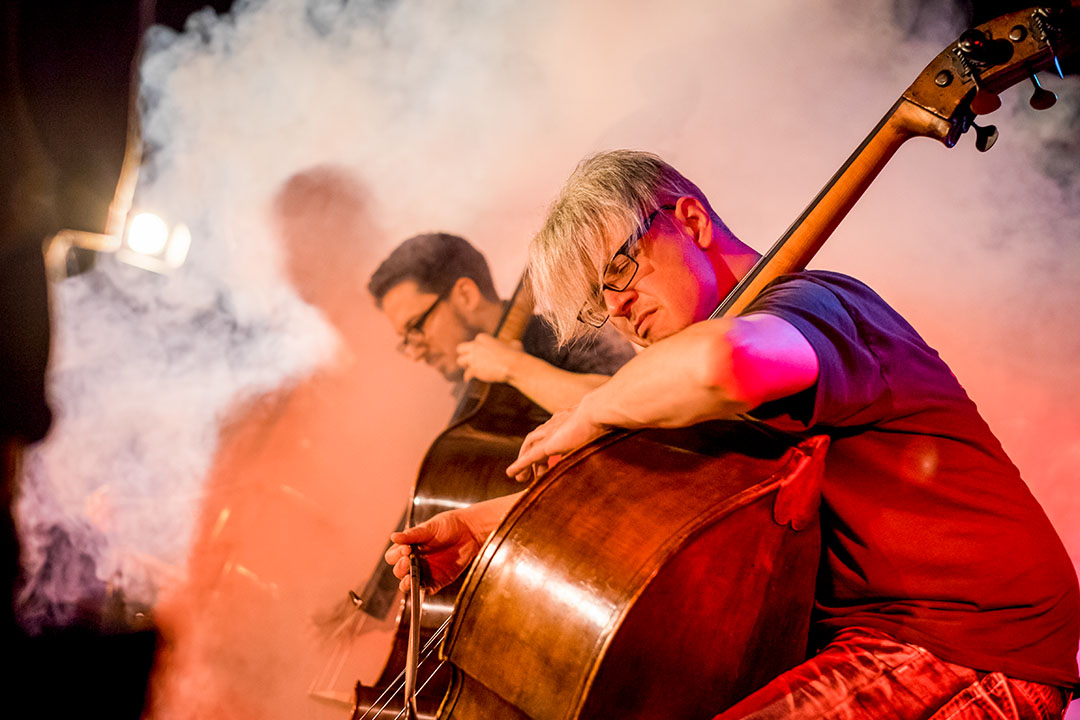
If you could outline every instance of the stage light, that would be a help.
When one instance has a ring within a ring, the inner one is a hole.
[[[120,247],[116,253],[117,259],[131,265],[160,273],[166,273],[179,267],[185,260],[191,245],[191,234],[185,223],[175,223],[171,227],[167,221],[154,213],[141,212],[132,216],[125,229]]]
[[[168,225],[159,217],[151,213],[139,213],[132,218],[129,224],[126,241],[129,248],[134,252],[145,255],[155,255],[164,250],[169,238]]]
[[[181,266],[185,261],[193,238],[186,225],[173,219],[137,208],[139,204],[134,198],[143,156],[139,95],[139,73],[133,72],[131,81],[127,135],[122,165],[114,194],[107,211],[103,232],[64,229],[45,239],[43,249],[47,276],[54,282],[91,270],[99,256],[108,254],[125,263],[158,273],[167,273]],[[140,66],[144,43],[140,37],[132,64],[133,69]]]
[[[143,212],[133,216],[121,235],[70,230],[62,230],[47,240],[44,249],[47,273],[51,280],[58,281],[84,272],[93,266],[97,256],[111,254],[121,261],[137,267],[159,273],[167,273],[181,266],[185,261],[192,242],[191,233],[185,224],[177,223],[170,227],[166,221],[152,213]]]

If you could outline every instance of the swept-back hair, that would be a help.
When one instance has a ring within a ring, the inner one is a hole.
[[[482,254],[467,241],[459,236],[446,233],[426,233],[414,236],[404,241],[383,261],[370,278],[367,288],[380,308],[383,298],[390,289],[407,280],[415,281],[419,290],[428,293],[444,293],[462,276],[474,280],[484,298],[494,302],[499,300],[488,265]]]
[[[672,203],[684,196],[694,197],[701,202],[716,224],[726,232],[726,228],[698,187],[655,154],[631,150],[614,150],[591,155],[580,162],[551,206],[544,224],[530,243],[529,279],[538,304],[554,328],[561,345],[589,332],[592,328],[578,320],[578,314],[584,304],[597,297],[604,268],[619,245],[632,234],[642,229],[645,219],[662,205]]]

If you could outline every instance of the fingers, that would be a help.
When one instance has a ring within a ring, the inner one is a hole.
[[[545,466],[537,464],[533,464],[524,470],[514,475],[514,480],[519,483],[527,485],[541,478],[546,474],[547,470]]]
[[[471,364],[472,346],[471,342],[460,343],[456,348],[457,356],[457,365],[461,367],[467,367]]]
[[[393,564],[393,570],[395,577],[404,578],[408,576],[410,571],[410,561],[408,555],[400,558]]]
[[[467,344],[458,345],[458,356],[456,360],[457,366],[464,369],[464,380],[467,382],[473,379],[475,376],[473,357],[469,351],[461,349]]]
[[[435,534],[434,523],[428,522],[403,531],[391,533],[390,538],[394,544],[384,552],[384,560],[393,566],[394,575],[403,580],[398,586],[403,590],[407,590],[409,586],[408,578],[409,574],[409,557],[412,552],[411,545],[418,544],[431,540]]]
[[[539,477],[536,466],[546,466],[547,454],[544,450],[542,444],[538,443],[530,448],[523,448],[517,459],[507,468],[506,472],[509,477],[513,477],[521,481],[526,481],[534,476]]]
[[[476,379],[486,382],[509,382],[512,373],[513,357],[520,352],[516,345],[505,343],[485,334],[478,334],[472,341],[461,343],[456,348],[458,355],[455,363],[466,370],[466,380]]]
[[[482,372],[483,363],[478,363],[478,357],[474,350],[474,342],[467,342],[457,345],[458,356],[456,362],[458,366],[464,369],[464,381],[468,382],[474,379],[478,379],[486,381],[485,372]],[[481,354],[479,359],[483,359]]]
[[[531,467],[540,460],[546,458],[546,454],[543,448],[543,442],[547,436],[548,422],[536,428],[526,436],[519,451],[518,457],[506,470],[507,475],[514,478],[519,482],[526,482],[534,478],[534,474]]]
[[[476,505],[469,508],[451,510],[437,515],[413,528],[391,534],[392,545],[384,554],[385,561],[392,565],[394,575],[400,579],[399,587],[403,590],[409,589],[410,555],[418,553],[424,569],[424,586],[433,591],[444,587],[460,574],[476,554],[480,543],[464,517]]]
[[[389,564],[393,565],[401,558],[407,557],[411,553],[411,548],[406,544],[396,544],[397,543],[388,548],[384,554],[384,560]]]
[[[390,540],[399,545],[415,545],[431,541],[435,537],[437,530],[437,524],[433,518],[410,528],[397,532],[391,533]]]

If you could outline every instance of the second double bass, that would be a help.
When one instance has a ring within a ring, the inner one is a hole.
[[[516,456],[524,436],[549,417],[548,413],[509,385],[488,383],[475,380],[468,384],[448,426],[433,442],[422,461],[406,513],[405,526],[411,527],[441,512],[519,491],[522,487],[505,476],[504,469]],[[402,710],[401,671],[405,665],[410,627],[404,620],[407,609],[404,604],[398,608],[399,624],[393,647],[381,676],[372,687],[357,683],[353,718],[393,717]],[[438,592],[425,597],[421,610],[420,641],[426,643],[441,632],[450,615],[461,582],[456,582]],[[520,340],[532,318],[533,301],[523,283],[519,283],[494,334],[501,341]],[[450,680],[449,667],[435,671],[436,664],[426,662],[417,704],[422,718],[431,716],[444,696]]]

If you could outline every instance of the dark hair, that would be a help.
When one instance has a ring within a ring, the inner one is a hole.
[[[467,277],[474,281],[485,298],[492,301],[499,301],[488,265],[482,254],[463,238],[445,233],[425,233],[410,238],[401,243],[378,267],[369,280],[368,289],[380,308],[385,294],[394,287],[407,280],[416,281],[419,291],[433,293],[444,293],[461,277]]]

